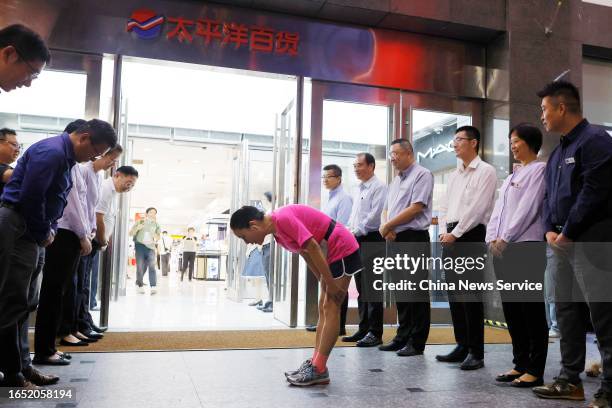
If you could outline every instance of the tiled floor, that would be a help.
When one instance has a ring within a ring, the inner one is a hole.
[[[486,368],[472,372],[463,372],[454,365],[435,362],[434,355],[449,351],[452,346],[429,346],[424,356],[404,358],[374,349],[342,348],[335,351],[328,363],[332,380],[331,385],[308,388],[298,388],[288,385],[282,373],[287,369],[295,368],[312,353],[312,349],[230,351],[170,352],[75,354],[72,366],[44,369],[58,374],[63,378],[57,387],[75,387],[76,401],[16,402],[0,402],[1,407],[28,407],[129,408],[230,407],[447,407],[566,407],[586,406],[598,386],[598,380],[584,379],[587,401],[578,402],[541,400],[534,397],[530,389],[516,389],[494,383],[494,376],[510,367],[511,349],[509,345],[486,345]],[[557,374],[559,365],[558,341],[550,346],[545,380],[550,380]],[[588,346],[589,356],[594,358],[599,353],[591,340]]]

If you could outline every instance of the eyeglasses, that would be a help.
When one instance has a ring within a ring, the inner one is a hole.
[[[325,180],[333,178],[337,178],[340,176],[334,176],[336,175],[330,176],[332,175],[325,175],[327,176],[322,176],[321,179],[324,180]]]
[[[17,150],[21,150],[23,148],[23,144],[9,141],[7,140],[0,140],[2,142],[4,142],[10,145],[15,149]]]
[[[458,143],[462,140],[474,140],[473,138],[463,137],[454,137],[453,141],[456,143]]]
[[[389,159],[396,158],[401,155],[402,152],[400,151],[389,151],[388,153],[388,157]]]
[[[92,144],[91,146],[92,150],[95,154],[93,160],[96,160],[104,156],[107,151],[110,149],[108,148],[104,148],[102,151],[96,150],[95,145]]]
[[[19,51],[19,49],[13,45],[13,47],[22,61],[24,62],[30,71],[29,80],[31,81],[35,79],[40,75],[41,71],[40,71],[35,68],[23,57],[23,53]]]

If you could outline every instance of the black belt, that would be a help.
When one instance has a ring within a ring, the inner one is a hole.
[[[3,201],[1,202],[0,203],[0,207],[8,208],[14,210],[14,211],[18,211],[19,207],[18,204],[13,203],[4,201]]]
[[[333,219],[332,219],[325,234],[324,238],[327,242],[328,241],[334,230],[336,225],[336,221]]]

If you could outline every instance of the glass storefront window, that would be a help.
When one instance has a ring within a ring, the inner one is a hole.
[[[591,59],[584,58],[583,63],[583,72],[582,91],[583,109],[585,116],[591,123],[601,125],[605,128],[612,137],[612,63]]]

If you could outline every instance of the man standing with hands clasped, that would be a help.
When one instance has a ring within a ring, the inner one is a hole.
[[[585,345],[588,320],[592,321],[602,359],[603,371],[601,385],[590,407],[610,407],[612,400],[612,303],[610,297],[610,230],[612,226],[612,139],[603,129],[592,125],[582,116],[579,92],[573,84],[565,81],[557,81],[547,85],[537,95],[542,98],[542,121],[547,131],[561,134],[560,143],[550,155],[545,174],[546,188],[543,213],[547,241],[553,252],[551,259],[555,267],[555,301],[558,325],[560,332],[561,370],[553,383],[534,388],[533,392],[540,398],[584,400],[584,392],[580,377],[585,365]]]
[[[443,248],[443,258],[475,258],[484,257],[486,250],[484,243],[486,235],[486,227],[493,209],[497,179],[494,167],[480,159],[478,155],[480,140],[480,132],[474,126],[462,126],[457,129],[454,139],[454,150],[458,159],[457,168],[449,177],[447,186],[446,203],[446,233],[442,233],[439,238]],[[470,293],[455,291],[447,291],[457,347],[450,353],[445,355],[437,355],[436,360],[443,362],[461,362],[460,369],[465,370],[472,370],[484,367],[484,310],[481,293]],[[463,273],[450,269],[444,270],[446,282],[456,282],[460,279],[476,282],[482,282],[484,272],[475,268],[467,268]]]
[[[413,147],[408,140],[398,139],[391,142],[390,161],[398,173],[389,186],[386,205],[383,214],[383,223],[380,228],[380,233],[386,240],[390,241],[389,252],[393,256],[408,252],[412,256],[430,256],[430,238],[428,230],[432,216],[432,202],[434,179],[430,171],[416,163]],[[383,351],[396,351],[398,356],[410,357],[423,354],[430,327],[430,299],[428,290],[395,293],[399,325],[395,338],[389,343],[378,347]],[[393,282],[398,282],[405,278],[417,283],[429,278],[427,266],[414,271],[390,271],[390,277]]]

